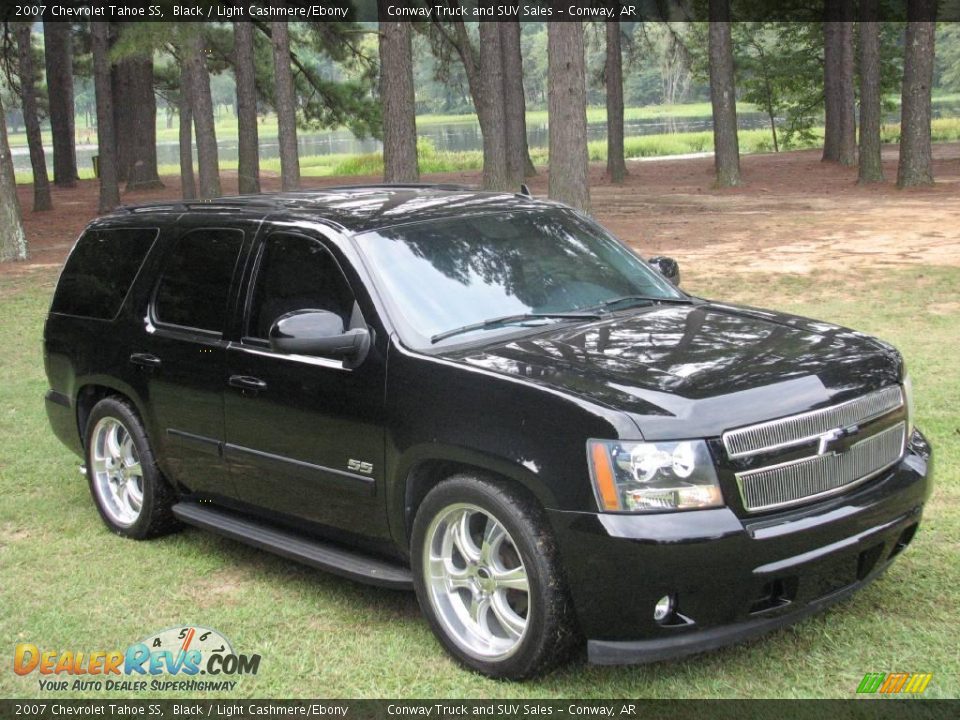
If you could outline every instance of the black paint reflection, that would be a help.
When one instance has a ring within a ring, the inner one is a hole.
[[[461,361],[501,373],[521,376],[639,415],[694,419],[700,411],[728,417],[722,426],[731,427],[729,416],[744,412],[744,408],[724,407],[719,398],[733,397],[769,417],[798,411],[797,407],[824,404],[897,382],[900,358],[889,346],[847,329],[790,316],[710,304],[641,309],[608,320],[554,330],[486,347],[452,354]],[[782,393],[767,391],[772,386],[782,387]]]

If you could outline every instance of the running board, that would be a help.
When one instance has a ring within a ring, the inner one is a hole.
[[[357,581],[386,588],[402,590],[413,590],[413,584],[410,570],[406,567],[359,553],[331,544],[307,538],[262,524],[231,512],[202,506],[192,502],[181,502],[174,505],[172,509],[174,515],[183,522],[308,565]]]

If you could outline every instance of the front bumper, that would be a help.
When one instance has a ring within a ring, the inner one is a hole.
[[[878,577],[913,538],[932,487],[932,455],[926,440],[916,431],[901,462],[881,476],[847,493],[809,506],[752,517],[738,517],[730,508],[650,515],[624,515],[549,511],[581,629],[588,639],[589,661],[606,665],[651,662],[709,650],[793,623],[846,597]],[[674,595],[675,611],[664,623],[653,620],[654,605],[664,595]]]

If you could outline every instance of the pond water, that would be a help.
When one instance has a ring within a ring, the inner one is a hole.
[[[373,138],[358,139],[348,130],[315,132],[298,132],[299,150],[301,156],[340,154],[360,154],[380,151],[381,143]],[[482,139],[478,121],[426,124],[418,128],[418,135],[429,138],[438,150],[461,151],[482,150]],[[709,131],[712,127],[712,118],[708,115],[701,117],[663,117],[652,119],[625,121],[625,137],[667,133]],[[550,143],[547,122],[531,122],[527,128],[529,147],[546,147]],[[738,124],[743,130],[768,127],[767,115],[759,112],[740,112],[738,116]],[[162,165],[179,163],[179,150],[177,142],[163,142],[158,144],[158,163]],[[218,142],[220,160],[236,162],[238,155],[238,145],[235,138]],[[262,137],[260,143],[260,158],[267,159],[280,157],[277,138]],[[11,148],[16,171],[30,171],[30,162],[26,146]],[[954,117],[960,115],[960,103],[935,103],[933,109],[933,117]],[[78,164],[81,168],[89,168],[97,147],[92,144],[77,146]],[[588,140],[604,140],[606,136],[606,122],[588,124]],[[899,122],[899,110],[886,116],[885,122]],[[52,173],[52,150],[46,147],[46,159]]]
[[[337,154],[362,154],[380,151],[381,143],[373,138],[357,139],[348,129],[323,132],[298,132],[298,146],[301,157]],[[469,122],[433,123],[418,127],[418,135],[430,139],[438,150],[457,151],[482,151],[482,137],[478,121]],[[713,127],[710,115],[704,117],[684,118],[669,117],[625,122],[625,136],[709,130]],[[546,122],[528,123],[527,134],[529,147],[547,147],[549,143],[548,126]],[[160,143],[158,147],[158,163],[163,164],[180,162],[178,143]],[[219,159],[233,161],[238,160],[238,144],[236,140],[218,141]],[[280,157],[277,138],[260,138],[260,158],[267,159]],[[741,113],[738,118],[740,127],[747,129],[763,126],[767,119],[760,113]],[[604,140],[606,136],[606,122],[588,124],[588,140]]]

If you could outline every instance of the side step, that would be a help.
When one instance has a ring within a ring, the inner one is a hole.
[[[173,514],[184,523],[212,531],[221,535],[270,552],[356,581],[397,590],[413,590],[413,584],[410,570],[403,566],[348,550],[336,545],[302,537],[292,533],[274,528],[224,510],[206,507],[190,502],[179,502],[172,507]]]

